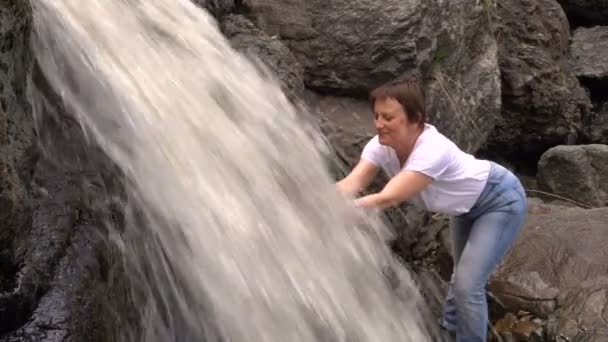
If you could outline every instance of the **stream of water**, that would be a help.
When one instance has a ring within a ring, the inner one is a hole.
[[[392,233],[374,216],[362,213],[337,193],[326,164],[327,148],[319,130],[308,119],[304,109],[291,104],[265,69],[235,52],[220,32],[213,17],[187,0],[34,0],[33,49],[44,76],[91,141],[101,147],[124,174],[128,197],[126,231],[114,234],[114,241],[121,249],[133,288],[133,302],[137,305],[139,328],[120,332],[118,340],[156,342],[181,341],[282,342],[340,341],[417,342],[430,340],[420,310],[424,304],[406,269],[397,263],[385,243]],[[398,280],[399,291],[393,288],[385,275],[388,268]]]

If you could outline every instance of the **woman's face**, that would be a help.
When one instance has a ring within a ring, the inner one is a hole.
[[[374,122],[378,135],[380,144],[395,148],[401,143],[418,133],[418,124],[409,121],[404,109],[396,99],[388,97],[386,98],[379,98],[375,100],[374,107]]]

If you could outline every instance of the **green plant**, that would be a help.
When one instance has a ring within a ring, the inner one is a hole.
[[[446,58],[447,58],[449,54],[448,53],[447,49],[446,49],[442,47],[438,47],[435,51],[434,55],[433,56],[433,65],[436,66],[443,66]]]
[[[482,5],[486,14],[489,28],[491,33],[494,38],[496,38],[495,31],[495,27],[492,20],[497,3],[498,0],[482,0]]]

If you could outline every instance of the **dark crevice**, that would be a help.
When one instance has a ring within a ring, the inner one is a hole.
[[[603,103],[608,101],[608,79],[599,79],[595,78],[579,77],[581,83],[589,92],[591,100],[594,105]]]
[[[235,14],[244,14],[248,11],[247,7],[243,2],[242,0],[235,0],[234,3],[234,7],[232,12]]]
[[[603,26],[608,25],[608,19],[605,15],[599,14],[594,15],[590,15],[590,11],[586,12],[574,10],[569,10],[565,12],[571,29],[574,30],[580,27],[586,27]]]
[[[5,252],[0,255],[0,295],[11,291],[15,288],[16,284],[16,279],[18,268],[14,261],[12,256],[9,253]]]
[[[309,84],[305,84],[307,89],[323,96],[328,96],[345,97],[362,100],[367,100],[371,88],[356,88],[350,89],[336,88],[315,86]]]
[[[537,164],[542,154],[552,147],[566,143],[559,141],[549,141],[545,139],[544,141],[530,142],[524,142],[517,144],[513,144],[509,145],[500,143],[489,142],[482,146],[479,151],[475,154],[477,158],[490,160],[502,164],[506,165],[513,169],[519,175],[531,177],[535,177],[537,173]]]

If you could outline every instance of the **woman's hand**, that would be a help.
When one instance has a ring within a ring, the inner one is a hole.
[[[374,207],[384,209],[395,206],[411,197],[420,191],[425,187],[432,182],[432,178],[416,171],[402,170],[388,182],[381,192],[362,197],[356,200],[356,206],[368,207]]]
[[[338,190],[344,194],[352,195],[356,194],[360,191],[368,186],[371,182],[375,176],[378,170],[378,167],[370,161],[363,159],[362,158],[352,171],[344,178],[336,183]]]

